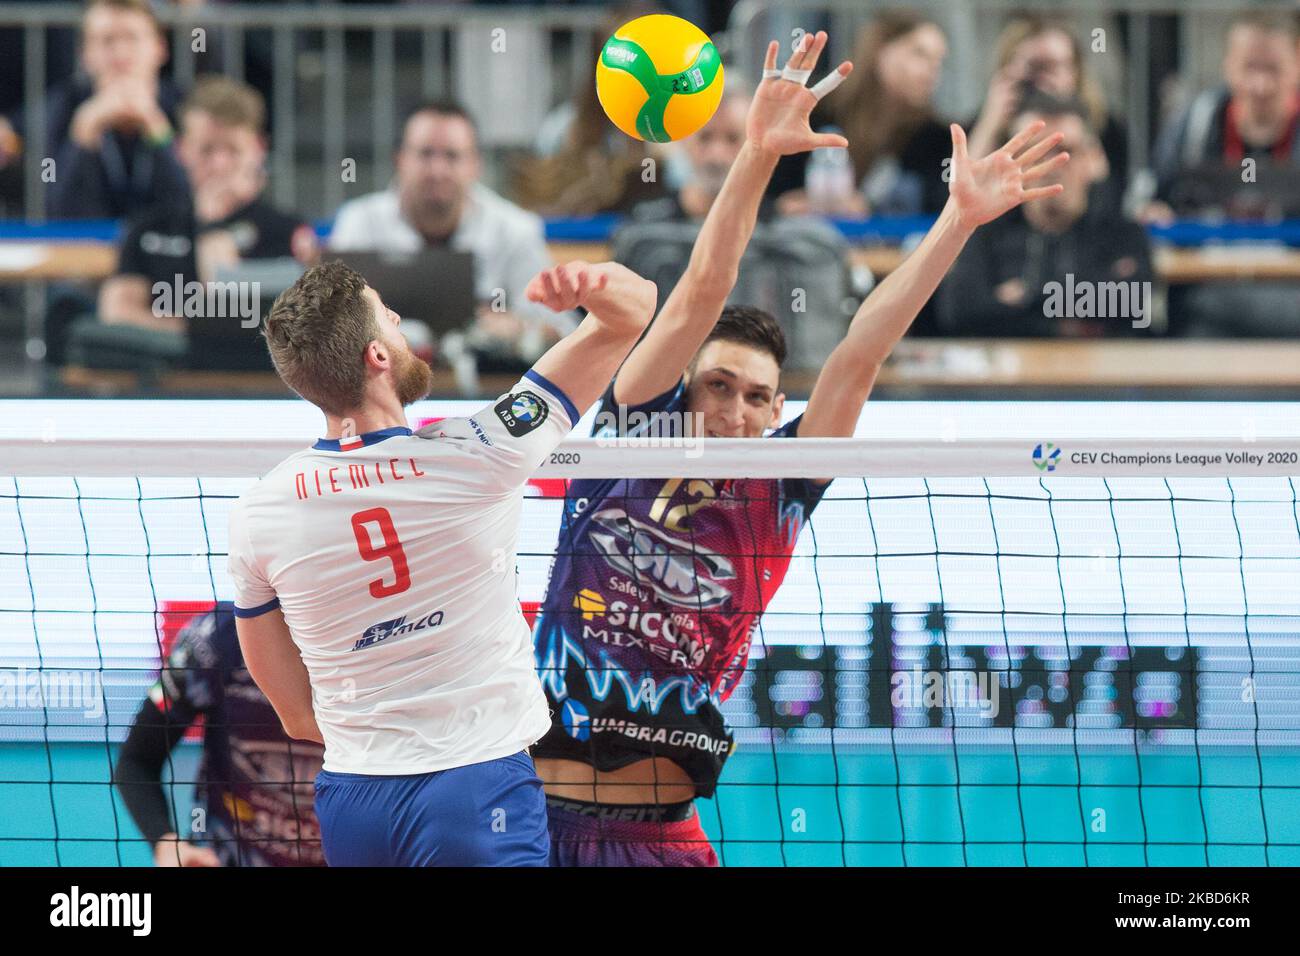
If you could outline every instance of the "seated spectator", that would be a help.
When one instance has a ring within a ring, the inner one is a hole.
[[[670,191],[665,196],[640,202],[631,209],[630,218],[635,221],[688,221],[702,223],[718,194],[745,141],[747,115],[753,91],[736,80],[729,78],[726,90],[712,118],[698,131],[678,144],[684,158],[687,178],[678,189]],[[771,218],[775,211],[773,205],[766,201],[760,206],[759,219]]]
[[[1033,13],[1014,14],[1004,27],[998,40],[995,73],[982,109],[971,128],[968,148],[972,156],[985,156],[1007,140],[1009,122],[1023,111],[1023,99],[1034,90],[1058,98],[1077,98],[1086,106],[1088,123],[1097,133],[1109,167],[1109,178],[1095,188],[1094,201],[1103,201],[1119,210],[1128,176],[1126,129],[1108,112],[1102,91],[1087,69],[1084,50],[1071,23],[1059,18]]]
[[[278,211],[263,198],[267,144],[264,132],[265,108],[261,96],[249,86],[222,76],[202,78],[181,108],[177,151],[188,178],[192,199],[153,207],[131,220],[120,248],[116,274],[105,282],[99,293],[98,313],[103,324],[125,324],[174,333],[185,332],[188,323],[182,312],[155,307],[155,284],[174,289],[192,281],[214,282],[219,270],[231,268],[243,260],[293,257],[308,263],[318,255],[314,233],[301,217]]]
[[[82,21],[81,61],[85,76],[74,78],[51,90],[48,101],[49,148],[55,161],[55,176],[47,197],[47,214],[53,218],[121,218],[154,203],[183,201],[186,195],[185,175],[172,151],[174,111],[181,96],[173,85],[159,75],[168,55],[165,35],[147,0],[91,0]]]
[[[540,123],[535,153],[524,158],[515,170],[515,194],[522,205],[544,216],[581,216],[602,213],[625,213],[638,202],[664,194],[667,168],[647,170],[646,160],[651,158],[656,166],[667,162],[668,152],[664,147],[629,137],[612,124],[604,113],[589,75],[585,74],[572,99],[552,110]],[[661,12],[656,6],[639,0],[618,7],[591,36],[584,60],[595,64],[606,39],[625,23],[638,17]]]
[[[948,127],[933,116],[932,101],[947,53],[947,40],[941,28],[927,16],[907,9],[881,12],[860,31],[853,61],[854,67],[839,96],[827,98],[813,113],[814,129],[838,128],[849,141],[848,156],[851,161],[851,182],[826,194],[819,184],[809,182],[809,170],[815,170],[819,151],[782,158],[767,194],[776,198],[782,214],[820,213],[848,217],[876,214],[937,214],[949,198],[943,163],[951,155]]]
[[[1223,66],[1224,86],[1202,92],[1161,134],[1154,149],[1155,199],[1142,210],[1145,220],[1166,223],[1178,216],[1211,216],[1215,218],[1252,219],[1300,216],[1300,188],[1270,196],[1265,179],[1286,177],[1300,183],[1300,54],[1296,22],[1287,16],[1249,13],[1236,16],[1227,34]],[[1245,161],[1254,160],[1255,176],[1242,176]]]
[[[939,330],[954,336],[1040,337],[1121,335],[1149,326],[1151,319],[1152,262],[1146,230],[1107,207],[1090,203],[1090,187],[1106,175],[1106,157],[1096,133],[1088,123],[1088,108],[1079,100],[1061,100],[1037,92],[1026,97],[1012,128],[1018,130],[1040,119],[1047,123],[1045,134],[1063,133],[1061,147],[1072,159],[1035,185],[1063,184],[1060,194],[1029,203],[980,229],[970,241],[936,294]]]
[[[477,320],[467,339],[478,356],[480,370],[512,370],[530,365],[548,346],[576,326],[576,315],[551,312],[526,300],[525,289],[532,276],[554,264],[545,242],[542,218],[511,203],[480,182],[481,164],[475,123],[462,107],[449,101],[422,103],[408,114],[397,153],[395,182],[389,189],[350,200],[339,209],[328,243],[330,251],[415,252],[427,247],[442,246],[474,255],[476,295],[480,303]]]
[[[1203,92],[1161,134],[1154,153],[1156,197],[1143,208],[1143,219],[1164,224],[1176,217],[1269,221],[1300,217],[1300,52],[1295,19],[1282,15],[1247,13],[1235,17],[1227,33],[1223,63],[1224,87]],[[1300,333],[1300,282],[1251,280],[1179,286],[1170,291],[1171,331],[1194,337],[1293,337]]]

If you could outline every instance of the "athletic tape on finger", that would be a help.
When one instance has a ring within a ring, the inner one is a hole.
[[[796,69],[787,65],[780,75],[782,79],[790,80],[795,82],[802,86],[806,85],[807,81],[813,70]]]
[[[829,74],[812,87],[810,91],[819,100],[839,86],[846,78],[838,69]]]

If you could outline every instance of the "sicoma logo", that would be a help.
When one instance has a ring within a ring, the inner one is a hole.
[[[607,610],[607,605],[603,596],[594,590],[588,589],[581,589],[575,596],[573,600],[573,607],[582,612],[582,618],[587,621],[591,621],[598,615],[604,615]]]
[[[1048,441],[1035,446],[1032,455],[1034,466],[1041,472],[1052,472],[1056,470],[1061,454],[1061,449]]]

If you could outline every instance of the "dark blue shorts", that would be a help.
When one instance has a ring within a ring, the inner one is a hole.
[[[542,785],[529,754],[522,752],[508,757],[457,768],[416,775],[378,776],[321,771],[317,776],[315,804],[325,857],[329,866],[548,866],[549,848],[546,805]]]

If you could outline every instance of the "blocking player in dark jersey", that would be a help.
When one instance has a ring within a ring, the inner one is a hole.
[[[692,800],[711,795],[733,743],[719,710],[743,672],[760,616],[783,580],[799,532],[822,496],[827,480],[613,479],[572,481],[568,489],[548,590],[533,631],[537,663],[552,709],[552,729],[532,751],[547,792],[552,865],[716,865],[717,859],[699,822]],[[747,118],[747,139],[697,238],[688,269],[605,393],[596,434],[683,433],[695,436],[760,437],[781,423],[783,399],[778,380],[785,347],[777,321],[760,310],[724,307],[756,218],[760,198],[780,155],[845,142],[812,134],[807,120],[818,96],[852,68],[846,63],[810,91],[803,86],[827,40],[805,38],[783,72],[776,69],[777,43],[769,45],[764,73]],[[851,436],[882,363],[932,293],[975,228],[1025,201],[1060,192],[1060,185],[1042,185],[1067,158],[1039,122],[982,160],[968,157],[964,132],[953,125],[948,204],[920,245],[861,305],[841,343],[824,364],[803,415],[774,431],[772,437]]]
[[[134,821],[151,845],[158,866],[325,866],[313,801],[314,780],[322,765],[323,747],[317,743],[288,738],[275,711],[245,668],[235,629],[233,603],[219,602],[213,610],[194,616],[181,631],[122,748],[115,772],[115,782]],[[197,778],[199,803],[203,810],[201,828],[184,819],[179,826],[172,823],[162,783],[162,770],[177,743],[202,716],[203,754]],[[177,835],[180,830],[203,834],[201,843]]]

